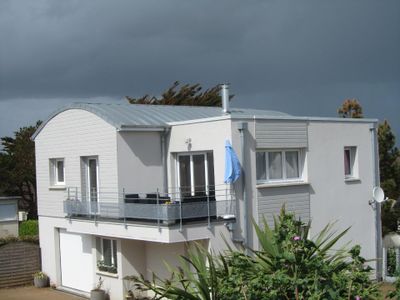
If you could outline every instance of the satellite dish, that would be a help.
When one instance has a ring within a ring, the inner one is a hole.
[[[385,201],[385,197],[384,192],[382,189],[383,188],[378,187],[374,187],[373,190],[373,199],[378,203],[383,203],[381,202]]]

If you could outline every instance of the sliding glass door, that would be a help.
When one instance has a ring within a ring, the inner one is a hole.
[[[178,154],[178,185],[182,199],[189,198],[203,198],[209,195],[214,195],[214,175],[213,156],[211,152],[204,153],[184,154]]]

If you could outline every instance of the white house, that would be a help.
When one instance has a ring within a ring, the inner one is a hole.
[[[101,275],[112,299],[122,299],[124,291],[123,276],[141,273],[149,277],[152,272],[167,276],[164,261],[172,265],[178,262],[178,254],[184,254],[195,240],[217,251],[226,248],[221,234],[234,246],[241,244],[254,248],[258,247],[251,221],[259,222],[264,215],[270,223],[283,204],[305,221],[312,220],[312,232],[317,232],[329,222],[338,221],[336,229],[352,228],[344,239],[362,245],[362,255],[369,259],[379,257],[379,221],[379,213],[369,203],[373,187],[379,184],[376,145],[376,120],[297,117],[275,111],[210,107],[167,106],[81,103],[69,105],[58,110],[45,121],[35,134],[40,240],[43,269],[57,285],[83,293],[88,293]],[[224,185],[225,155],[225,139],[230,141],[240,160],[243,172],[241,178],[232,185]]]

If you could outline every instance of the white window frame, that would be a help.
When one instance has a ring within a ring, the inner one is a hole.
[[[357,162],[358,150],[357,146],[345,146],[343,152],[343,156],[347,150],[348,151],[350,152],[350,167],[349,165],[350,170],[350,174],[346,174],[346,169],[344,165],[344,173],[345,179],[351,179],[358,178],[358,166]]]
[[[91,179],[90,174],[90,160],[95,160],[96,164],[96,199],[95,201],[99,202],[99,164],[98,157],[92,156],[88,157],[86,157],[87,161],[86,162],[86,172],[88,189],[87,192],[87,196],[90,202],[91,200],[92,202],[92,196],[90,184]]]
[[[255,153],[265,153],[265,165],[266,179],[260,179],[256,178],[257,184],[268,183],[272,183],[293,182],[299,182],[304,181],[304,172],[303,174],[304,166],[305,155],[303,149],[293,148],[295,149],[288,148],[283,149],[257,149]],[[281,153],[282,177],[283,178],[275,179],[270,179],[269,168],[269,153]],[[299,177],[291,178],[287,178],[286,161],[286,152],[297,152],[298,158],[298,169]]]
[[[196,155],[203,155],[204,159],[205,175],[206,195],[209,195],[209,184],[208,163],[208,159],[207,155],[208,153],[212,153],[212,151],[202,151],[200,152],[181,152],[176,154],[176,164],[175,168],[176,172],[176,181],[177,187],[181,187],[180,182],[179,162],[179,158],[182,156],[189,156],[190,158],[190,166],[191,192],[191,196],[195,196],[194,174],[194,167],[193,156]]]
[[[108,240],[110,241],[111,249],[111,266],[115,266],[117,269],[118,270],[117,262],[114,261],[114,257],[118,255],[117,249],[118,247],[118,241],[114,239],[104,238],[100,238],[100,257],[103,262],[104,260],[104,240]],[[114,250],[114,240],[116,248]]]
[[[65,174],[65,159],[63,158],[51,158],[50,161],[50,169],[51,167],[50,174],[50,181],[51,185],[56,186],[65,186],[66,181]],[[62,162],[63,164],[63,171],[62,169],[63,175],[63,181],[59,181],[58,178],[58,162]]]

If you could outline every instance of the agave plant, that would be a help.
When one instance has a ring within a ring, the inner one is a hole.
[[[187,256],[181,256],[180,260],[182,265],[178,268],[173,268],[167,265],[167,267],[171,272],[171,277],[167,279],[159,278],[154,272],[151,281],[146,280],[143,276],[134,276],[127,278],[136,282],[138,288],[145,291],[151,291],[155,294],[154,299],[198,300],[220,300],[218,292],[218,274],[217,269],[220,267],[217,259],[203,247],[199,244],[195,244],[193,248],[189,250]]]
[[[360,255],[360,247],[356,246],[349,250],[344,245],[336,250],[338,242],[346,233],[349,229],[339,232],[332,231],[334,224],[329,224],[313,238],[309,239],[310,223],[304,224],[282,208],[281,214],[274,221],[274,228],[269,227],[267,222],[264,218],[261,226],[253,222],[256,234],[259,241],[260,249],[251,251],[251,255],[230,248],[225,252],[215,256],[200,245],[196,245],[189,251],[187,256],[181,256],[181,268],[170,268],[172,276],[168,279],[163,279],[154,274],[152,280],[148,281],[142,276],[131,278],[145,290],[152,291],[155,295],[154,299],[225,300],[253,300],[308,299],[312,300],[323,299],[375,299],[379,297],[378,286],[370,281],[371,268],[365,265],[366,261]]]

